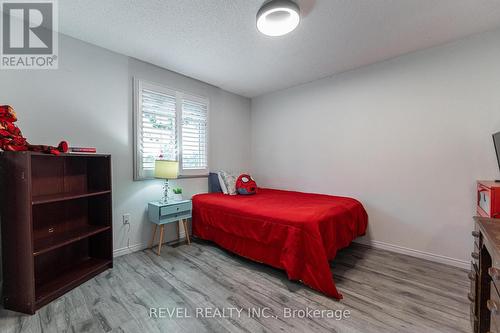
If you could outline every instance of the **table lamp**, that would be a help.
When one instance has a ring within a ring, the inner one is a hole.
[[[155,160],[155,169],[154,174],[155,178],[165,179],[164,192],[163,203],[167,203],[168,201],[169,183],[169,179],[177,179],[178,175],[178,166],[179,166],[177,161],[163,160]]]

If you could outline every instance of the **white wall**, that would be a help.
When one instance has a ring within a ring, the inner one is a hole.
[[[76,146],[96,146],[99,152],[112,154],[113,164],[113,210],[114,248],[123,254],[128,244],[135,250],[150,240],[152,230],[146,214],[147,203],[162,197],[162,181],[156,180],[133,182],[132,81],[133,76],[210,98],[209,159],[213,170],[221,168],[238,171],[248,170],[249,165],[250,143],[250,100],[227,92],[216,87],[65,36],[60,38],[59,70],[19,71],[0,71],[0,104],[10,104],[16,109],[19,120],[17,124],[31,143],[56,144],[63,139]],[[207,178],[177,180],[177,184],[184,188],[184,196],[189,197],[195,193],[207,191]],[[168,241],[176,239],[176,227],[170,224],[165,234]],[[131,213],[131,230],[121,222],[123,213]]]
[[[435,260],[463,266],[470,257],[472,221],[475,199],[475,179],[500,179],[491,134],[500,130],[500,30],[443,46],[418,52],[314,82],[264,96],[252,100],[252,171],[259,185],[356,197],[362,201],[369,214],[369,231],[367,237],[379,245],[425,257],[434,256]]]
[[[113,154],[113,187],[114,247],[123,253],[128,244],[137,249],[149,240],[151,230],[146,218],[146,203],[161,196],[161,181],[133,182],[132,177],[132,77],[138,77],[209,97],[211,102],[210,137],[210,159],[212,169],[246,170],[250,164],[250,140],[252,144],[252,169],[260,185],[358,197],[367,208],[370,217],[369,238],[381,242],[464,261],[468,259],[471,243],[470,233],[474,208],[474,181],[479,178],[499,178],[490,134],[500,129],[500,31],[408,55],[329,78],[254,99],[251,114],[249,100],[187,77],[63,36],[60,41],[60,69],[55,71],[0,71],[0,104],[12,104],[18,112],[19,126],[30,142],[54,144],[64,138],[74,145],[96,146],[99,151]],[[207,189],[205,178],[178,181],[187,196]],[[121,226],[121,215],[131,212],[131,228]],[[167,240],[175,239],[174,228],[167,230]]]

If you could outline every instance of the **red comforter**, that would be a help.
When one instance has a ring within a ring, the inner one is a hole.
[[[353,239],[365,233],[368,219],[367,214],[361,203],[351,198],[269,189],[259,189],[258,194],[249,196],[239,195],[231,196],[220,193],[199,194],[193,197],[193,234],[200,238],[213,241],[222,247],[245,257],[285,270],[290,280],[300,280],[305,284],[327,295],[339,299],[343,298],[335,287],[328,261],[334,258],[338,250],[349,245]]]

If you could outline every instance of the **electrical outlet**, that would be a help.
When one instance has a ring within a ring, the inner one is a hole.
[[[130,213],[125,213],[127,214],[123,214],[122,219],[123,225],[129,225],[130,223],[130,217],[131,217]]]

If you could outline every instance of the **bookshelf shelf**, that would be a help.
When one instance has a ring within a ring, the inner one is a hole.
[[[87,225],[67,232],[56,234],[50,237],[40,238],[42,239],[35,240],[34,247],[34,251],[33,255],[37,256],[59,248],[63,246],[68,245],[72,243],[89,237],[94,235],[111,229],[111,226],[103,226]]]
[[[58,297],[99,273],[108,268],[108,266],[113,263],[111,260],[101,259],[88,257],[82,260],[76,265],[71,266],[60,273],[55,279],[41,283],[36,286],[36,293],[35,306],[40,307],[48,303],[52,300]]]
[[[82,198],[101,195],[103,194],[107,194],[111,193],[110,189],[105,191],[96,191],[76,193],[62,193],[46,195],[40,195],[33,198],[32,205],[36,205],[55,202]]]

